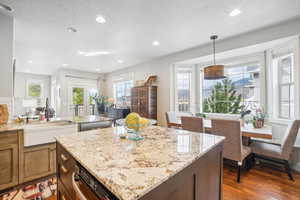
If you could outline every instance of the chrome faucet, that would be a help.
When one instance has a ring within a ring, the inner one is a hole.
[[[45,113],[45,117],[48,123],[50,120],[50,111],[49,104],[49,100],[47,97],[46,100]]]

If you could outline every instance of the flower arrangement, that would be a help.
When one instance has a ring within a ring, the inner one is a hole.
[[[259,108],[257,109],[256,109],[254,114],[253,116],[252,123],[255,129],[256,128],[262,128],[264,125],[264,121],[266,117],[266,115],[263,110],[264,109]]]
[[[108,97],[103,95],[97,95],[92,98],[95,100],[95,101],[97,105],[98,111],[101,114],[105,112],[105,106],[109,103],[108,101]]]

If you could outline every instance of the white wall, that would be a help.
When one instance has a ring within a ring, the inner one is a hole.
[[[41,101],[42,106],[44,106],[46,98],[49,98],[50,101],[51,95],[50,90],[51,86],[50,83],[51,77],[46,75],[40,75],[27,73],[23,73],[17,72],[15,75],[15,92],[14,97],[15,95],[14,108],[14,114],[17,115],[23,114],[27,111],[26,110],[22,105],[22,100],[27,98],[26,89],[27,81],[34,80],[40,81],[43,85],[43,97]]]
[[[174,63],[179,62],[190,59],[205,56],[211,54],[211,43],[204,45],[200,46],[180,52],[165,56],[152,61],[136,65],[125,69],[110,73],[105,75],[105,94],[109,96],[109,97],[113,97],[112,77],[119,74],[129,72],[134,72],[134,80],[142,80],[146,78],[149,74],[154,74],[158,76],[158,119],[161,124],[165,124],[164,113],[170,109],[170,102],[174,100],[172,100],[170,91],[171,85],[171,69]],[[258,30],[234,37],[218,41],[217,48],[217,52],[221,52],[257,44],[282,38],[296,35],[300,34],[300,18],[298,18],[293,20],[259,30]]]
[[[5,15],[0,12],[0,103],[10,104],[9,108],[10,112],[12,112],[11,107],[12,103],[13,91],[13,62],[14,30],[14,22],[12,17],[10,16]]]
[[[56,101],[56,108],[57,116],[61,117],[68,116],[68,77],[78,78],[84,80],[97,80],[98,89],[101,93],[104,89],[103,88],[103,75],[98,73],[85,72],[76,70],[62,69],[61,68],[52,78],[54,79],[55,77],[56,81],[56,87],[59,88],[60,92],[54,95],[56,95],[57,96]]]

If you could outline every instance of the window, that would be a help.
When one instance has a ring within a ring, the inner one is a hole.
[[[98,92],[98,90],[93,88],[89,88],[91,89],[88,89],[88,104],[90,105],[94,105],[95,103],[94,97],[97,96]]]
[[[29,80],[27,83],[27,97],[32,98],[42,98],[43,96],[43,85],[42,81],[36,80]]]
[[[84,88],[75,87],[72,89],[73,101],[73,105],[84,105]]]
[[[122,81],[114,83],[114,95],[115,103],[118,105],[126,106],[130,106],[131,102],[131,89],[133,86],[133,80],[129,80],[125,81]]]
[[[248,63],[231,66],[230,65],[225,67],[225,74],[226,78],[217,80],[202,80],[202,111],[206,113],[218,113],[239,114],[243,109],[252,110],[256,109],[260,104],[260,65],[257,61],[252,63]]]
[[[191,74],[192,76],[191,68],[177,68],[176,77],[176,106],[177,111],[184,112],[190,112],[191,108]]]
[[[277,82],[275,82],[275,84],[277,83],[277,97],[278,107],[276,108],[277,112],[277,117],[283,119],[290,119],[294,118],[294,104],[295,100],[294,93],[294,53],[289,52],[278,54],[277,54],[273,52],[272,59],[272,65],[274,72],[273,77],[278,77]]]

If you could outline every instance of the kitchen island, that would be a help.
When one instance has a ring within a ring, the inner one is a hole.
[[[119,127],[96,130],[64,136],[57,137],[57,160],[59,199],[76,199],[76,194],[78,194],[78,188],[74,192],[74,173],[76,173],[76,166],[82,166],[93,178],[93,186],[95,181],[102,185],[105,190],[113,197],[108,199],[131,200],[165,200],[169,199],[176,200],[210,200],[221,199],[222,189],[222,172],[223,166],[222,159],[223,137],[206,134],[202,134],[156,126],[152,126],[145,129],[142,133],[144,140],[138,141],[133,141],[126,139],[120,139],[119,135],[126,131],[123,127]],[[93,198],[85,198],[89,200]]]

